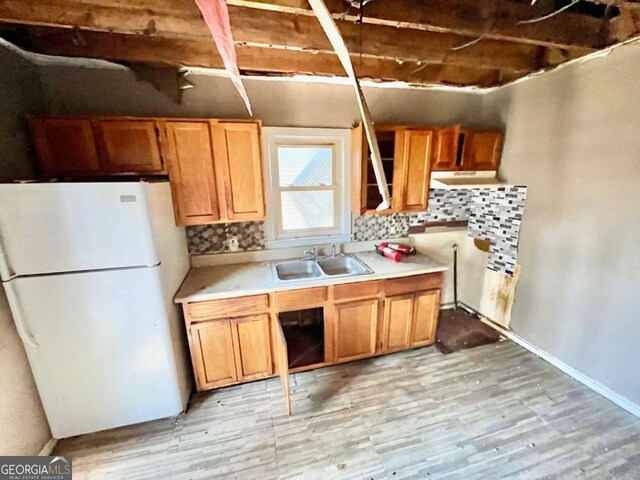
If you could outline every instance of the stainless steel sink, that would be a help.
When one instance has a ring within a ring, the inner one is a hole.
[[[320,277],[322,273],[317,263],[312,260],[299,260],[297,261],[288,261],[276,264],[274,265],[275,275],[280,281],[291,281],[309,279]]]
[[[337,255],[339,256],[314,259],[306,259],[275,262],[271,263],[274,279],[277,283],[283,283],[296,282],[308,280],[323,280],[331,278],[362,275],[374,273],[373,271],[358,259],[350,255]]]
[[[322,259],[318,260],[318,264],[324,273],[330,276],[347,275],[359,275],[370,272],[371,270],[358,260],[350,256],[343,255],[335,257]]]

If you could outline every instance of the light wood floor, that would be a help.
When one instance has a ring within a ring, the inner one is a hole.
[[[540,478],[583,479],[640,479],[640,420],[601,397],[513,343],[506,341],[444,356],[431,347],[294,375],[292,383],[294,416],[287,417],[278,380],[261,381],[194,396],[188,412],[176,418],[61,441],[55,454],[73,455],[74,479],[324,479],[536,479]]]

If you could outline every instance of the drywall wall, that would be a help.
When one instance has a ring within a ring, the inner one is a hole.
[[[483,98],[483,122],[508,125],[500,173],[509,184],[527,184],[528,192],[521,232],[518,261],[522,266],[521,278],[517,288],[511,326],[518,335],[631,401],[640,404],[640,376],[636,372],[640,359],[640,329],[638,325],[640,270],[640,209],[638,205],[640,190],[640,83],[638,79],[640,60],[640,45],[629,45],[614,50],[609,56],[575,64],[499,90]]]
[[[0,393],[0,455],[31,455],[39,453],[44,444],[51,438],[49,429],[22,343],[18,337],[4,291],[0,287]],[[0,118],[0,181],[18,178],[29,178],[34,175],[31,159],[31,147],[26,126],[25,116],[42,108],[42,98],[35,67],[15,49],[4,44],[0,44]]]
[[[48,112],[59,114],[90,114],[241,118],[247,118],[248,114],[238,94],[228,78],[208,74],[195,73],[186,77],[195,87],[184,91],[183,104],[178,104],[146,82],[136,80],[135,74],[127,68],[105,62],[35,56]],[[348,85],[316,81],[311,83],[288,79],[249,78],[243,79],[256,117],[269,126],[348,127],[359,117],[354,90]],[[481,96],[471,92],[440,91],[436,90],[366,87],[364,91],[375,121],[379,123],[419,123],[438,124],[465,123],[474,124],[478,121]]]
[[[453,247],[455,243],[458,247],[458,300],[474,308],[479,307],[482,294],[488,254],[476,248],[473,241],[469,236],[466,228],[459,229],[430,229],[425,233],[409,235],[418,252],[431,256],[436,260],[448,266],[450,270],[444,271],[444,283],[441,298],[441,304],[449,304],[454,302],[454,289]]]
[[[0,148],[0,182],[20,178],[33,178],[34,172],[33,162],[24,160],[32,158],[32,148],[28,132],[26,120],[26,115],[40,111],[44,108],[43,98],[36,66],[16,48],[0,39],[0,97],[2,101],[0,105]]]
[[[47,441],[52,438],[48,425],[26,356],[23,345],[17,334],[4,291],[0,287],[0,389],[1,393],[0,398],[0,456],[17,455],[34,455],[39,453]]]

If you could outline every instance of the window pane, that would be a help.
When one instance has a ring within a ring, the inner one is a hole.
[[[334,227],[334,192],[325,190],[323,191],[303,191],[281,192],[282,218],[283,231],[287,231],[316,228],[330,228]]]
[[[300,186],[331,185],[333,177],[332,166],[332,148],[319,146],[302,147],[282,146],[278,146],[278,159],[280,186]]]

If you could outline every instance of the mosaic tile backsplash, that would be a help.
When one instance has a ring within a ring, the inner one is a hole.
[[[189,253],[192,255],[198,255],[218,253],[225,253],[231,251],[230,244],[231,239],[236,238],[238,243],[238,251],[244,251],[261,250],[265,248],[266,236],[266,229],[263,221],[252,221],[250,222],[244,222],[212,225],[190,226],[186,227],[187,238]]]
[[[370,241],[404,237],[408,235],[409,226],[423,225],[425,221],[469,221],[468,232],[469,236],[490,242],[488,261],[488,269],[512,275],[516,264],[519,230],[523,215],[527,189],[523,186],[507,186],[498,188],[472,189],[430,189],[428,211],[408,214],[353,215],[352,220],[352,241]],[[224,253],[232,251],[230,243],[233,238],[237,239],[239,251],[262,250],[266,248],[266,229],[263,221],[195,226],[187,226],[187,237],[190,255]]]
[[[470,203],[474,190],[472,189],[430,189],[429,194],[428,211],[411,213],[409,221],[409,226],[422,226],[425,221],[461,221],[468,220],[470,212]]]
[[[474,189],[471,201],[468,230],[469,236],[490,242],[490,247],[488,259],[488,268],[495,271],[504,273],[512,276],[516,265],[519,233],[524,211],[527,191],[526,186],[507,186],[495,189]]]
[[[352,235],[353,241],[366,241],[388,239],[408,236],[409,222],[409,214],[396,213],[396,214],[355,215],[352,219]]]

